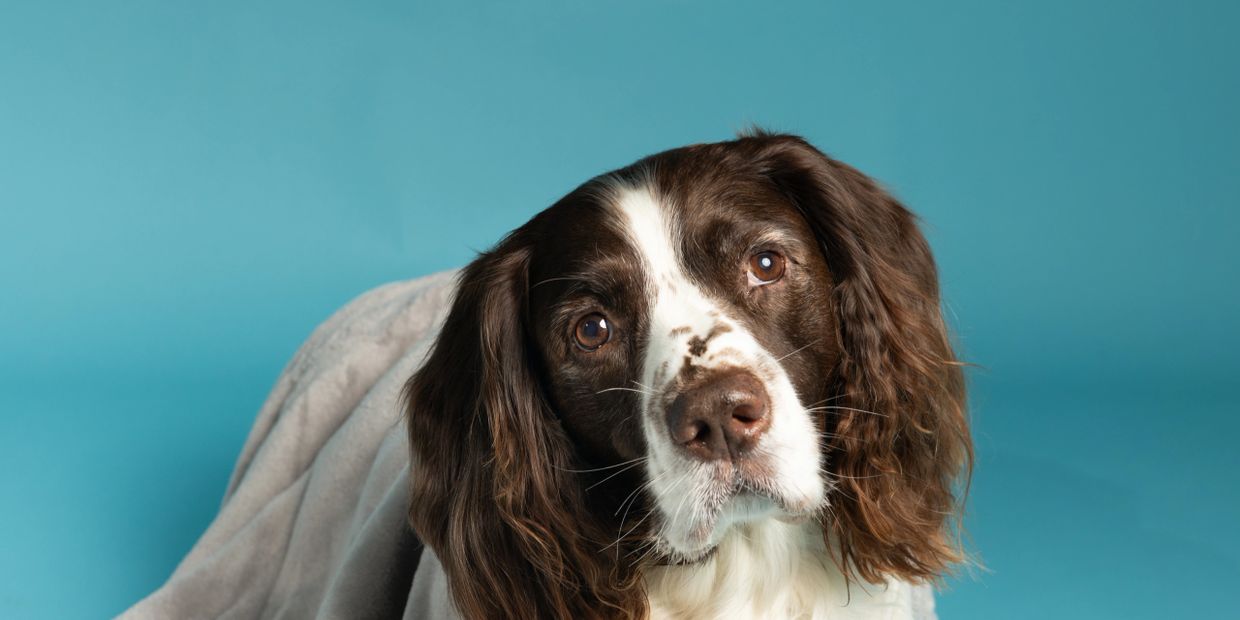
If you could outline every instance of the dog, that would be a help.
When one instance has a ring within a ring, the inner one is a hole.
[[[588,181],[484,252],[461,272],[455,298],[435,345],[405,387],[404,404],[412,460],[409,519],[415,533],[441,560],[457,610],[466,618],[589,618],[908,617],[911,585],[934,581],[963,560],[957,516],[973,460],[962,370],[942,319],[936,266],[914,216],[866,175],[825,155],[799,136],[753,131],[734,140],[668,150]]]

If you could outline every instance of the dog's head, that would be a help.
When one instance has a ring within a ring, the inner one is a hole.
[[[429,357],[407,386],[407,419],[413,454],[410,522],[443,561],[455,602],[467,616],[641,614],[645,608],[640,572],[644,564],[698,562],[741,524],[766,519],[817,521],[840,566],[865,580],[933,578],[959,557],[948,520],[957,507],[952,484],[971,459],[962,376],[941,320],[935,263],[912,215],[865,176],[793,136],[760,134],[729,142],[676,148],[589,181],[518,229],[464,270],[451,312]]]

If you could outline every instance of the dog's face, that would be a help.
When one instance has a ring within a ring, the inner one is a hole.
[[[639,616],[645,604],[640,575],[645,565],[703,562],[723,539],[743,524],[771,519],[822,523],[821,536],[843,566],[866,580],[932,578],[958,557],[945,519],[956,507],[951,484],[971,453],[963,406],[963,382],[941,320],[934,263],[910,213],[858,172],[825,156],[797,137],[764,135],[671,150],[587,182],[521,227],[467,268],[435,348],[406,388],[412,453],[411,524],[444,563],[457,606],[468,616],[592,616],[602,608]]]
[[[709,176],[687,172],[682,165],[604,178],[556,205],[532,224],[528,232],[539,240],[529,258],[529,328],[542,359],[543,382],[552,405],[588,467],[598,467],[630,504],[654,507],[652,537],[671,561],[692,561],[709,552],[733,523],[757,519],[812,517],[823,507],[827,490],[819,428],[811,410],[828,405],[827,381],[841,354],[834,318],[831,273],[807,220],[764,178],[742,170],[717,170]]]

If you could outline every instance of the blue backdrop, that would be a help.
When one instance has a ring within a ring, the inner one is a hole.
[[[925,219],[964,356],[984,367],[971,375],[978,462],[968,521],[974,549],[988,568],[964,572],[939,598],[944,618],[1170,618],[1234,613],[1234,584],[1240,575],[1239,330],[1240,6],[1233,2],[955,1],[745,3],[735,2],[339,2],[6,2],[0,5],[0,601],[0,617],[91,618],[115,614],[161,583],[211,519],[254,414],[284,363],[314,326],[347,300],[374,285],[458,266],[582,180],[646,154],[690,142],[724,139],[750,123],[798,133],[883,181]]]

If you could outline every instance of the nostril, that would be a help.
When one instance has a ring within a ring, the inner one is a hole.
[[[688,444],[695,443],[706,443],[710,437],[710,429],[708,424],[703,421],[694,421],[689,426],[685,435],[686,437],[684,443]]]
[[[769,404],[764,393],[756,389],[737,397],[733,400],[730,419],[725,429],[729,449],[734,454],[747,451],[753,448],[756,443],[770,425]]]
[[[763,418],[765,413],[764,408],[752,403],[741,403],[734,408],[732,414],[732,419],[736,422],[746,426],[755,424]]]
[[[686,446],[705,443],[711,439],[712,432],[708,421],[702,418],[685,415],[676,415],[672,428],[672,437],[679,444]]]

